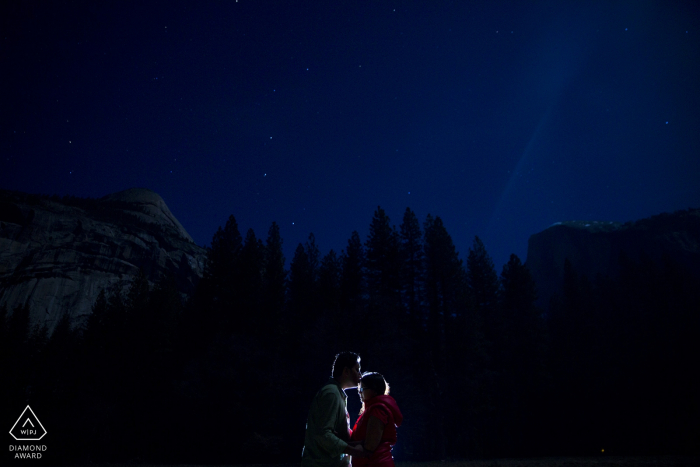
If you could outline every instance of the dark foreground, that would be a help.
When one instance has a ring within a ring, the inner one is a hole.
[[[690,467],[700,466],[700,457],[682,456],[635,457],[601,456],[599,457],[563,457],[520,459],[500,459],[465,461],[435,462],[415,462],[397,463],[397,467],[518,467],[631,467],[635,466],[650,467]]]
[[[397,462],[395,467],[638,467],[695,467],[700,466],[700,456],[647,456],[643,457],[625,456],[601,456],[597,457],[563,457],[520,459],[498,459],[465,461]],[[117,464],[90,464],[90,467],[134,467],[138,466],[147,467],[151,466],[156,467],[205,467],[198,464],[170,464],[166,465],[154,464],[141,464],[136,462]],[[240,465],[235,467],[298,467],[300,464],[258,464]],[[222,466],[206,466],[209,467],[226,467]]]

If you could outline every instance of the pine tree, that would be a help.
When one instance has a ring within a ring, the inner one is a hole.
[[[308,236],[308,241],[304,244],[299,243],[295,251],[295,255],[290,265],[289,278],[289,307],[291,314],[290,319],[297,325],[308,326],[318,318],[319,311],[318,294],[317,296],[318,276],[319,252],[313,233]]]
[[[415,214],[410,208],[406,208],[400,228],[400,252],[403,264],[401,278],[402,301],[411,318],[418,323],[422,322],[421,309],[422,298],[424,283],[423,258],[424,260],[422,236],[419,222]]]
[[[3,380],[8,382],[6,390],[9,397],[8,403],[20,404],[26,401],[27,395],[26,391],[29,383],[33,349],[30,346],[30,309],[27,303],[23,305],[17,305],[7,320],[6,347],[5,367],[3,369]]]
[[[492,342],[496,338],[498,322],[498,310],[499,280],[492,260],[482,242],[477,235],[474,240],[473,245],[470,249],[467,261],[467,282],[474,309],[481,318],[484,324],[486,337]]]
[[[533,428],[539,427],[538,431],[542,430],[545,426],[540,415],[544,412],[545,372],[545,347],[544,324],[541,311],[534,305],[537,298],[535,283],[526,267],[516,255],[512,254],[508,262],[503,268],[500,279],[501,283],[501,302],[500,307],[502,322],[496,355],[497,360],[496,367],[502,369],[498,383],[500,390],[500,409],[503,413],[502,436],[511,450],[506,454],[512,456],[519,452],[529,452],[531,446],[540,441],[531,433]],[[519,418],[513,414],[522,414]]]
[[[175,277],[171,275],[166,275],[157,283],[151,293],[149,302],[156,325],[151,334],[151,349],[157,351],[170,351],[174,349],[176,339],[183,312],[183,304],[182,297],[178,289]]]
[[[378,207],[374,214],[369,230],[369,236],[365,243],[367,263],[367,280],[370,299],[374,304],[384,307],[396,307],[400,292],[400,273],[399,238],[395,228],[390,225],[390,219],[382,208]]]
[[[303,244],[299,243],[295,251],[294,256],[290,265],[289,278],[289,296],[290,324],[299,327],[309,326],[316,318],[315,313],[315,309],[310,306],[313,301],[313,292],[315,287],[314,278],[314,273],[309,262],[309,258]]]
[[[341,256],[342,271],[341,278],[341,301],[347,308],[351,316],[356,317],[361,313],[366,289],[364,267],[366,261],[364,249],[357,231],[353,231],[346,247]]]
[[[310,269],[314,283],[318,280],[318,276],[319,260],[320,254],[318,246],[316,244],[314,233],[310,233],[307,241],[304,246],[304,249],[308,259]]]
[[[535,283],[529,271],[516,255],[512,254],[508,262],[503,268],[501,275],[501,308],[503,316],[504,324],[501,330],[504,344],[503,350],[505,358],[510,359],[505,365],[511,370],[525,372],[534,376],[536,372],[536,367],[542,363],[543,330],[542,313],[536,306],[537,295]]]
[[[498,401],[501,396],[498,385],[499,375],[494,360],[494,349],[498,347],[495,341],[499,340],[498,329],[498,309],[499,281],[493,262],[480,238],[476,236],[467,259],[467,288],[469,296],[470,307],[466,322],[469,339],[469,349],[467,361],[469,368],[469,389],[470,409],[476,421],[472,432],[475,452],[483,455],[497,452],[493,441],[498,439],[503,420],[499,418],[502,414]]]
[[[239,297],[230,311],[233,315],[234,324],[232,330],[239,332],[253,332],[266,334],[273,330],[270,321],[260,316],[260,310],[262,302],[263,278],[263,266],[265,249],[262,241],[256,238],[253,229],[248,229],[240,257],[239,270],[237,281],[239,289]]]
[[[156,327],[156,319],[151,312],[149,304],[150,286],[145,273],[141,268],[133,279],[126,296],[126,317],[125,330],[134,340],[129,347],[129,352],[135,352],[139,354],[145,350],[151,338],[151,334]]]
[[[242,238],[239,231],[237,223],[232,214],[227,221],[224,228],[219,227],[214,235],[212,239],[211,246],[208,250],[208,257],[205,278],[212,282],[213,291],[219,299],[225,299],[224,292],[232,286],[237,268],[237,263],[242,247]]]
[[[589,397],[590,371],[588,355],[591,350],[591,323],[586,318],[586,314],[591,309],[589,301],[592,296],[591,284],[585,276],[579,276],[568,257],[564,263],[563,293],[562,297],[554,297],[551,309],[550,325],[552,346],[551,353],[551,362],[552,372],[558,378],[553,393],[552,406],[565,406],[568,410],[566,414],[554,413],[553,423],[561,425],[567,423],[569,417],[575,417],[580,422],[570,431],[576,434],[572,439],[569,434],[563,436],[559,433],[554,434],[561,436],[560,443],[568,450],[580,445],[582,439],[590,436],[585,428],[591,407],[585,403],[570,404],[571,400],[585,401]]]
[[[333,249],[331,249],[328,254],[323,257],[320,264],[318,286],[320,308],[324,311],[329,312],[334,316],[339,317],[340,298],[341,262]]]
[[[439,319],[445,320],[452,315],[456,315],[461,312],[457,305],[457,300],[460,289],[460,282],[463,278],[462,273],[462,263],[459,258],[452,240],[439,217],[432,218],[429,214],[424,225],[425,234],[424,249],[425,265],[426,301],[430,310],[429,312],[432,321]],[[444,322],[437,327],[444,330]],[[432,323],[437,326],[437,321]]]
[[[190,341],[194,349],[206,344],[213,334],[230,330],[233,325],[231,313],[240,300],[240,292],[243,285],[238,281],[241,277],[240,258],[243,245],[241,236],[235,218],[231,215],[228,219],[223,230],[220,226],[212,239],[211,246],[207,251],[207,261],[203,278],[199,281],[195,295],[186,313],[184,324],[184,331],[182,342]],[[188,334],[190,338],[184,338],[184,334]]]
[[[8,349],[8,340],[7,342],[8,330],[7,305],[3,304],[0,308],[0,375],[4,368],[5,360],[7,356]]]
[[[274,221],[269,230],[265,248],[264,266],[263,287],[263,297],[265,314],[266,318],[279,327],[281,326],[281,321],[285,300],[287,271],[284,268],[285,260],[282,249],[282,240],[280,233],[279,227]]]
[[[100,332],[105,325],[107,309],[107,297],[104,289],[101,289],[95,302],[92,307],[92,312],[88,317],[85,332],[85,336]]]
[[[139,269],[131,284],[126,297],[126,305],[131,315],[140,316],[147,307],[148,309],[148,301],[150,290],[150,288],[147,277],[143,269]]]
[[[35,392],[49,407],[55,407],[54,411],[60,411],[59,407],[72,406],[75,402],[76,393],[81,390],[80,383],[84,380],[81,374],[86,369],[80,365],[79,343],[78,332],[71,325],[71,318],[69,312],[64,312],[55,327],[48,341],[44,352],[42,352],[41,366],[38,370]]]
[[[428,312],[427,330],[434,382],[432,403],[435,404],[434,435],[434,455],[444,459],[447,454],[447,426],[452,425],[451,414],[447,414],[444,405],[444,399],[450,397],[461,382],[448,376],[448,369],[456,364],[450,357],[456,349],[456,345],[461,336],[453,336],[448,327],[454,330],[459,326],[448,326],[457,322],[462,313],[458,300],[461,281],[463,277],[461,262],[458,257],[455,247],[440,218],[428,215],[424,225],[425,299]]]

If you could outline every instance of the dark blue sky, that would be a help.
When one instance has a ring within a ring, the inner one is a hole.
[[[511,252],[525,259],[528,237],[561,220],[626,221],[700,205],[700,7],[697,2],[518,2],[386,2],[230,0],[223,2],[3,2],[0,11],[0,188],[37,193],[98,197],[135,186],[156,190],[199,245],[208,244],[217,227],[233,213],[244,235],[249,226],[264,239],[272,220],[280,224],[289,266],[294,247],[313,232],[323,253],[344,248],[353,229],[365,237],[375,208],[380,204],[398,227],[407,205],[423,220],[428,213],[442,217],[463,259],[477,234],[484,241],[499,271]]]

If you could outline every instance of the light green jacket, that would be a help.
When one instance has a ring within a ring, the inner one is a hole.
[[[347,465],[350,457],[342,453],[348,445],[351,432],[349,424],[349,415],[347,411],[347,396],[336,379],[332,379],[319,390],[312,402],[307,421],[305,439],[305,445],[303,450],[301,467],[336,467]]]

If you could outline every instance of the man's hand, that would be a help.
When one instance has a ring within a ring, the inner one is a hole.
[[[369,453],[363,448],[362,444],[358,444],[354,445],[348,444],[343,453],[350,455],[354,457],[369,457]],[[357,443],[356,441],[352,443]]]

